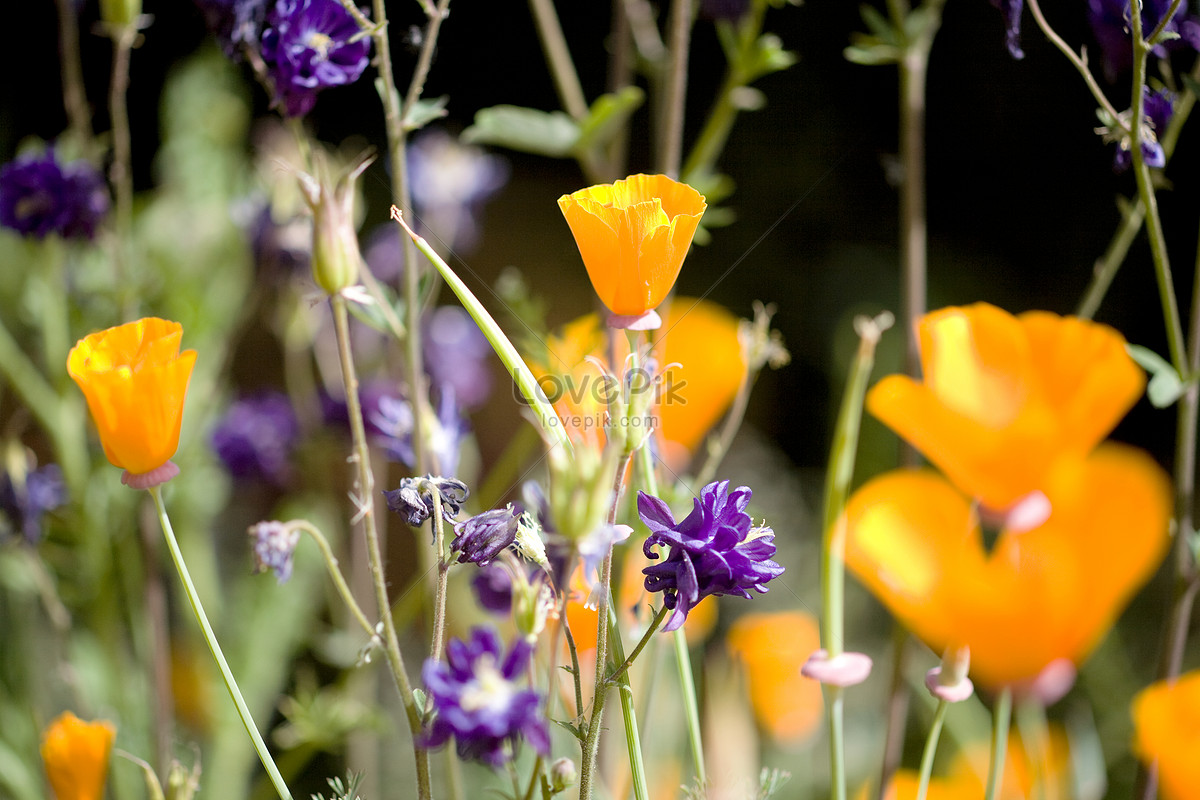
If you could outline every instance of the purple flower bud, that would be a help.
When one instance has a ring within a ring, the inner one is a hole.
[[[260,479],[279,486],[285,485],[291,474],[290,458],[299,437],[299,424],[287,396],[277,392],[270,392],[254,397],[244,398],[233,403],[214,429],[211,438],[211,447],[233,477],[244,479]]]
[[[268,569],[274,571],[280,585],[291,577],[293,569],[293,557],[295,548],[298,543],[300,534],[299,530],[277,521],[263,521],[249,527],[248,533],[252,540],[252,551],[256,572],[262,572]]]
[[[384,492],[388,508],[402,516],[411,527],[419,527],[433,515],[435,509],[434,492],[439,495],[444,519],[448,522],[453,522],[469,494],[469,490],[463,482],[449,478],[430,476],[422,478],[411,477],[402,479],[397,489]]]
[[[19,532],[29,544],[36,544],[42,537],[42,519],[45,513],[60,507],[65,504],[67,498],[60,468],[55,464],[49,464],[43,467],[29,471],[22,476],[6,473],[0,476],[0,522],[6,522],[0,528]]]
[[[360,32],[359,25],[337,0],[277,0],[268,13],[261,41],[263,59],[275,84],[276,102],[287,116],[293,117],[305,115],[315,106],[317,93],[324,88],[349,84],[357,80],[367,66],[370,47],[370,37],[355,38]]]
[[[237,63],[243,59],[243,49],[248,48],[257,53],[260,46],[259,42],[267,10],[267,0],[194,0],[203,13],[209,28],[213,33],[226,56]]]
[[[464,759],[481,761],[498,768],[510,760],[506,744],[514,744],[522,736],[540,754],[549,752],[549,730],[541,711],[542,699],[537,692],[525,688],[523,676],[529,665],[532,648],[524,639],[518,639],[506,655],[498,635],[493,629],[476,627],[466,640],[452,639],[447,646],[447,659],[445,663],[429,659],[423,664],[422,677],[437,714],[420,742],[427,747],[438,747],[454,736],[459,754]]]
[[[656,560],[661,556],[653,549],[657,545],[667,546],[668,555],[664,562],[645,567],[645,589],[649,592],[663,592],[665,605],[674,612],[663,627],[664,631],[675,630],[683,624],[689,611],[705,596],[735,595],[750,599],[749,588],[765,594],[767,582],[783,573],[784,568],[769,558],[775,554],[774,532],[768,527],[752,528],[752,520],[745,511],[752,493],[747,486],[728,491],[728,481],[709,483],[694,502],[693,512],[677,524],[666,504],[658,498],[639,491],[638,500],[639,515],[652,532],[643,545],[645,556]]]
[[[1129,0],[1087,0],[1087,16],[1100,49],[1106,77],[1112,82],[1132,64],[1132,26]],[[1180,38],[1159,44],[1153,51],[1156,56],[1163,57],[1167,54],[1167,49],[1187,46],[1193,49],[1200,49],[1200,20],[1186,12],[1189,4],[1183,3],[1163,30],[1178,34]],[[1171,0],[1144,0],[1139,4],[1142,9],[1142,20],[1143,34],[1147,35],[1158,26],[1171,6]]]
[[[52,234],[67,238],[93,238],[97,228],[109,209],[109,195],[100,173],[86,161],[77,161],[63,166],[58,163],[52,148],[41,155],[28,155],[19,157],[0,169],[0,224],[26,236],[42,239]]]
[[[486,565],[501,552],[515,542],[519,518],[519,513],[510,505],[505,508],[486,511],[454,526],[457,535],[451,543],[451,550],[458,553],[458,562]]]

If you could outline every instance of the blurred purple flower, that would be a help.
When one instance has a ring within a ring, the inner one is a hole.
[[[515,542],[520,514],[511,504],[505,508],[489,510],[454,525],[456,536],[451,543],[451,550],[458,553],[457,563],[474,563],[480,565],[487,565],[500,553]]]
[[[769,558],[775,554],[774,532],[768,527],[752,528],[752,520],[745,510],[753,492],[746,486],[729,492],[728,481],[709,483],[694,501],[693,511],[677,524],[666,503],[641,491],[638,496],[639,515],[652,532],[642,547],[647,558],[658,559],[655,545],[665,545],[670,550],[666,560],[643,568],[647,592],[663,592],[665,606],[674,611],[662,630],[675,630],[683,624],[689,611],[706,595],[736,595],[750,599],[749,588],[765,594],[765,583],[782,574],[785,569]]]
[[[381,409],[385,402],[389,404],[389,412],[393,402],[404,402],[392,382],[385,380],[373,380],[363,384],[360,388],[360,404],[366,431],[369,435],[377,437],[386,437],[390,435],[391,426]],[[336,426],[349,433],[350,428],[348,410],[345,399],[322,392],[320,399],[323,420],[327,425]]]
[[[488,363],[493,349],[468,312],[459,306],[441,306],[428,315],[424,321],[423,352],[426,370],[436,387],[443,392],[447,386],[452,388],[455,400],[464,408],[478,408],[485,403],[492,390],[493,376]]]
[[[404,258],[403,247],[399,226],[394,223],[387,223],[376,227],[366,238],[363,257],[372,274],[381,282],[392,284],[397,283],[403,274],[403,262]]]
[[[280,392],[268,392],[256,396],[240,399],[232,404],[213,430],[210,441],[214,451],[231,475],[240,479],[260,479],[278,486],[286,485],[291,473],[290,457],[299,437],[299,424],[288,397]]]
[[[311,267],[312,235],[312,216],[298,214],[282,222],[275,220],[270,204],[266,203],[253,213],[253,217],[247,226],[247,230],[256,269],[260,275],[285,277],[295,274],[309,275]]]
[[[476,627],[466,640],[452,639],[447,646],[447,661],[443,663],[430,659],[425,662],[422,677],[437,714],[421,743],[427,747],[438,747],[454,737],[461,758],[482,761],[494,767],[503,766],[511,757],[505,744],[515,744],[519,737],[524,737],[536,751],[544,755],[550,750],[548,725],[541,713],[542,700],[537,692],[524,688],[523,676],[531,661],[532,645],[519,638],[505,656],[498,634],[490,628]]]
[[[1121,72],[1130,68],[1132,61],[1132,38],[1130,0],[1088,0],[1087,15],[1095,37],[1100,47],[1105,74],[1109,81],[1115,81]],[[1158,57],[1165,57],[1167,48],[1185,46],[1200,50],[1200,20],[1187,12],[1187,4],[1183,3],[1164,29],[1177,34],[1181,38],[1156,46],[1153,52]],[[1171,0],[1142,0],[1143,35],[1148,36],[1161,21],[1171,6]]]
[[[249,527],[248,533],[252,540],[252,552],[256,572],[263,572],[270,568],[275,574],[280,585],[290,579],[293,569],[293,561],[294,551],[298,543],[300,534],[299,530],[279,521],[263,521]]]
[[[69,238],[94,238],[98,226],[109,210],[110,204],[107,188],[100,173],[87,161],[76,161],[66,165],[59,165],[52,147],[43,154],[20,156],[0,169],[0,224],[26,236],[42,239],[51,234]]]
[[[476,216],[483,203],[507,183],[509,172],[507,162],[474,146],[463,144],[443,130],[429,129],[416,137],[407,152],[408,169],[414,207],[419,228],[429,232],[444,245],[460,253],[470,252],[478,243],[480,229]]]
[[[413,430],[413,414],[410,404],[405,400],[391,395],[383,395],[378,398],[376,409],[368,418],[367,409],[364,401],[364,417],[371,420],[372,425],[378,433],[377,439],[388,457],[410,466],[415,466],[415,455],[412,442]],[[435,457],[441,474],[451,476],[456,473],[459,459],[459,451],[462,440],[469,431],[469,425],[458,409],[452,387],[446,387],[441,391],[437,411],[437,426],[423,432]]]
[[[267,0],[194,0],[205,16],[208,27],[212,31],[226,56],[236,62],[241,62],[246,47],[258,53],[260,47],[260,40],[267,9]]]
[[[1024,4],[1024,0],[991,0],[991,4],[1001,11],[1005,28],[1005,44],[1012,58],[1019,60],[1025,57],[1020,45],[1020,27]]]
[[[627,540],[633,532],[629,525],[615,525],[603,525],[580,539],[577,545],[577,551],[580,561],[580,569],[583,581],[589,593],[583,604],[590,610],[598,607],[603,587],[599,573],[602,562],[612,547]]]
[[[324,88],[350,84],[359,78],[369,62],[370,37],[353,38],[360,33],[359,26],[338,0],[277,0],[268,13],[262,36],[262,56],[275,83],[276,102],[288,117],[303,116],[315,106],[317,93]]]
[[[42,519],[45,513],[65,505],[67,495],[60,468],[55,464],[48,465],[29,471],[21,479],[14,481],[13,476],[7,472],[0,476],[0,514],[7,518],[7,525],[1,527],[20,533],[29,544],[36,544],[42,537]]]
[[[411,527],[419,527],[435,513],[435,503],[434,492],[438,495],[444,520],[452,523],[469,494],[469,490],[463,482],[450,478],[436,477],[431,475],[423,478],[410,477],[402,479],[397,489],[383,491],[389,509],[402,516]]]
[[[475,572],[471,584],[480,607],[494,614],[506,615],[511,611],[513,592],[513,577],[508,567],[498,562],[491,562]]]

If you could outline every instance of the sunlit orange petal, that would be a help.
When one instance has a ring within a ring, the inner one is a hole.
[[[1144,389],[1144,375],[1124,350],[1124,338],[1107,326],[1037,311],[1016,317],[983,303],[967,307],[942,309],[923,318],[918,327],[925,382],[890,375],[873,388],[866,399],[869,410],[925,454],[964,491],[991,509],[1004,510],[1036,488],[1058,457],[1081,457],[1097,445],[1134,403]]]
[[[43,733],[41,753],[47,777],[57,800],[100,800],[103,796],[106,777],[116,728],[107,721],[84,722],[70,712],[64,712],[51,723]]]
[[[658,306],[673,286],[706,206],[703,196],[690,187],[662,175],[637,174],[611,184],[597,185],[559,198],[558,203],[573,234],[593,286],[601,300],[613,313],[624,315],[639,315]]]
[[[1192,671],[1171,684],[1161,681],[1148,687],[1135,696],[1131,709],[1135,728],[1134,750],[1146,764],[1157,763],[1160,791],[1164,800],[1196,800],[1200,795],[1200,671]]]
[[[745,664],[752,708],[760,726],[777,739],[794,740],[806,738],[819,727],[822,719],[823,705],[820,684],[800,675],[800,670],[807,658],[821,646],[817,621],[810,615],[798,611],[746,613],[730,627],[726,642],[731,654]]]
[[[938,652],[951,645],[971,647],[971,676],[984,686],[995,687],[1032,681],[1050,662],[1062,658],[1078,664],[1090,653],[1129,599],[1155,569],[1167,548],[1171,496],[1167,477],[1148,455],[1121,445],[1103,445],[1085,460],[1060,461],[1043,488],[1054,510],[1044,525],[1022,533],[1003,531],[989,554],[985,552],[977,521],[966,498],[930,471],[894,471],[870,482],[853,495],[847,509],[847,565],[899,620]]]
[[[181,426],[184,399],[196,356],[196,351],[178,352],[183,330],[179,324],[155,318],[148,318],[90,335],[79,341],[68,356],[68,371],[84,394],[109,462],[135,475],[147,473],[165,464],[177,450]]]

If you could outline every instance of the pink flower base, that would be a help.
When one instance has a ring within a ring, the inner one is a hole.
[[[872,664],[871,658],[862,653],[844,652],[830,659],[825,650],[818,650],[811,655],[801,669],[801,674],[822,683],[844,688],[864,682],[871,672]]]
[[[659,329],[662,324],[661,317],[653,309],[638,315],[628,315],[610,314],[607,320],[608,326],[612,328],[632,330],[636,331],[653,330]]]
[[[954,703],[963,701],[972,696],[974,689],[972,681],[964,676],[957,684],[943,685],[940,681],[942,669],[939,665],[929,670],[925,678],[925,684],[930,693],[935,697],[946,702]]]
[[[146,473],[136,474],[131,473],[127,470],[123,472],[121,480],[124,485],[137,490],[149,489],[160,485],[174,478],[180,473],[180,469],[172,461],[168,461],[164,464]]]

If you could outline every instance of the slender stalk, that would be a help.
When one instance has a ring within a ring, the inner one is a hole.
[[[431,658],[439,662],[443,656],[448,574],[450,564],[446,555],[446,549],[441,494],[435,488],[433,492],[434,510],[430,523],[434,533],[437,562],[437,582],[434,609],[434,620],[431,644]]]
[[[649,796],[646,772],[642,752],[632,689],[627,670],[621,668],[608,679],[608,683],[617,690],[622,710],[631,777],[636,800],[649,800]],[[608,613],[611,648],[614,660],[623,665],[631,663],[636,656],[636,652],[627,659],[625,655],[615,608],[610,603]],[[644,637],[639,647],[649,640]]]
[[[139,514],[139,542],[142,560],[143,580],[142,587],[145,618],[148,622],[151,652],[143,654],[143,658],[149,661],[152,681],[152,705],[155,742],[155,766],[159,774],[165,774],[170,764],[173,733],[173,702],[171,682],[171,645],[169,633],[166,585],[160,566],[159,552],[151,521]]]
[[[1076,315],[1085,319],[1093,318],[1126,256],[1130,247],[1140,232],[1145,219],[1145,206],[1139,199],[1123,211],[1121,223],[1104,253],[1096,262],[1093,268],[1093,276],[1076,311]]]
[[[1000,790],[1002,786],[1012,706],[1012,689],[1005,687],[996,699],[993,711],[993,722],[989,771],[986,788],[985,800],[997,800],[1000,796]]]
[[[720,464],[727,453],[744,419],[752,389],[758,377],[759,369],[747,372],[740,384],[731,409],[727,415],[716,443],[710,446],[706,458],[693,483],[693,487],[703,487],[712,481]]]
[[[560,102],[565,110],[575,119],[582,119],[588,115],[588,105],[552,0],[529,0],[540,40]]]
[[[911,696],[911,692],[905,680],[904,671],[908,658],[910,634],[899,622],[893,622],[893,641],[891,675],[888,694],[883,753],[881,763],[880,783],[876,796],[881,800],[892,777],[898,768],[903,755],[904,743],[904,735]]]
[[[1051,742],[1045,708],[1037,697],[1022,697],[1017,703],[1015,711],[1018,731],[1026,762],[1029,766],[1030,782],[1029,800],[1058,800],[1058,787],[1051,769]]]
[[[87,102],[80,56],[78,19],[75,4],[70,0],[56,0],[59,28],[59,43],[62,71],[63,99],[69,127],[73,135],[86,152],[91,153],[93,133],[91,122],[91,114]]]
[[[1039,0],[1028,0],[1028,4],[1037,24],[1044,34],[1063,54],[1081,75],[1096,101],[1114,121],[1119,123],[1120,116],[1100,87],[1091,72],[1086,58],[1074,52],[1070,46],[1051,27],[1045,18],[1040,8]],[[1140,35],[1135,34],[1135,43],[1140,39]],[[1134,24],[1140,29],[1140,20]]]
[[[428,752],[415,743],[421,729],[421,713],[417,706],[401,654],[389,598],[376,521],[374,482],[359,395],[357,377],[350,346],[348,315],[345,298],[335,294],[330,299],[333,311],[354,450],[353,458],[357,471],[358,496],[356,502],[368,545],[368,558],[384,635],[384,650],[395,684],[400,695],[414,740],[418,798],[429,800],[432,796],[430,780]]]
[[[149,492],[154,501],[166,542],[172,558],[184,587],[186,595],[210,651],[217,665],[242,722],[265,769],[281,800],[292,800],[292,796],[259,732],[212,629],[185,563],[164,505],[159,487],[152,487]]]
[[[920,776],[916,800],[926,800],[935,755],[946,712],[950,704],[943,700],[939,700],[935,712],[929,731],[923,753],[920,768]]]
[[[365,633],[374,640],[378,634],[376,628],[369,620],[357,602],[339,567],[339,563],[327,539],[316,526],[306,520],[298,519],[284,523],[288,526],[309,534],[320,550],[330,576],[339,594],[346,606]]]
[[[678,178],[682,156],[682,148],[690,38],[693,16],[691,0],[673,0],[671,7],[669,47],[670,58],[663,101],[662,131],[659,140],[660,150],[660,171],[672,178]]]
[[[665,618],[669,609],[664,605],[655,615],[646,631],[633,650],[608,677],[609,682],[614,682],[620,679],[632,665],[645,647],[651,640]]]
[[[118,306],[125,318],[134,318],[135,294],[128,280],[130,272],[129,251],[132,217],[133,182],[131,168],[131,138],[127,102],[127,95],[130,79],[130,60],[132,47],[139,34],[135,25],[128,25],[112,31],[113,57],[110,82],[109,107],[112,129],[113,155],[108,175],[115,191],[115,221],[116,229],[113,246],[114,285],[118,296]]]

